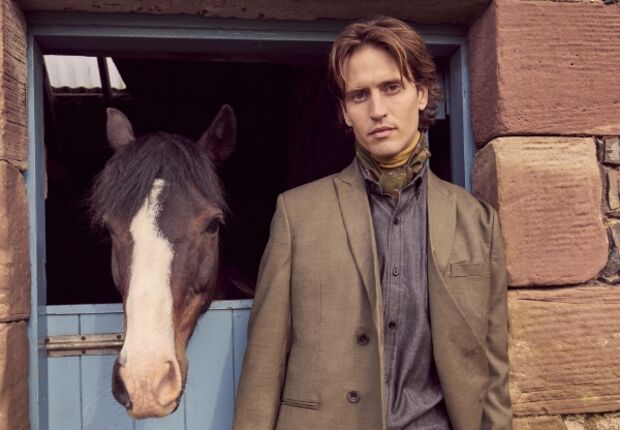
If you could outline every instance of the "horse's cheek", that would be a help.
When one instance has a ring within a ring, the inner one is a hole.
[[[213,240],[206,239],[198,248],[197,257],[196,265],[197,263],[197,283],[200,285],[201,289],[206,288],[209,283],[209,280],[215,275],[215,271],[217,267],[218,257],[217,247],[213,246]]]

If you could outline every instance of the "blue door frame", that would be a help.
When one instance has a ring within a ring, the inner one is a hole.
[[[30,350],[30,417],[32,430],[49,429],[47,357],[42,343],[48,334],[48,314],[54,313],[46,304],[45,261],[45,160],[44,153],[42,53],[103,53],[109,55],[120,52],[133,52],[151,53],[164,52],[190,54],[205,53],[236,56],[261,54],[308,57],[319,54],[328,46],[345,23],[340,21],[326,20],[306,22],[224,19],[209,19],[192,16],[165,16],[122,14],[33,13],[27,16],[28,26],[28,82],[29,160],[26,176],[29,199],[30,247],[32,274],[32,311],[29,326]],[[445,84],[446,110],[450,118],[452,178],[454,183],[471,190],[471,168],[475,149],[470,122],[470,91],[467,61],[467,40],[464,28],[452,26],[415,26],[425,39],[432,53],[437,56],[450,57],[449,78]]]

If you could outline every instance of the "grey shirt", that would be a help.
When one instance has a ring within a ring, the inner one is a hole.
[[[360,167],[366,179],[379,261],[385,329],[385,380],[388,396],[388,430],[448,430],[450,426],[433,357],[428,300],[427,268],[427,225],[426,196],[427,164],[417,176],[401,191],[396,199],[381,191],[379,185],[360,163]]]

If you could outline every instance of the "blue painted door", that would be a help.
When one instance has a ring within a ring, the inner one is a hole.
[[[50,430],[231,430],[235,395],[246,343],[247,324],[251,304],[251,300],[214,302],[208,312],[201,317],[188,348],[189,370],[187,383],[181,404],[175,413],[163,419],[132,420],[111,395],[111,373],[115,355],[85,355],[47,358],[48,383],[47,402]],[[122,305],[47,306],[47,336],[90,334],[119,333],[123,331]]]

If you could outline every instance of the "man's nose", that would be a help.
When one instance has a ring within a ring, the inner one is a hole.
[[[371,96],[370,103],[370,115],[371,119],[376,120],[380,120],[386,116],[387,112],[385,104],[381,96],[377,94]]]

